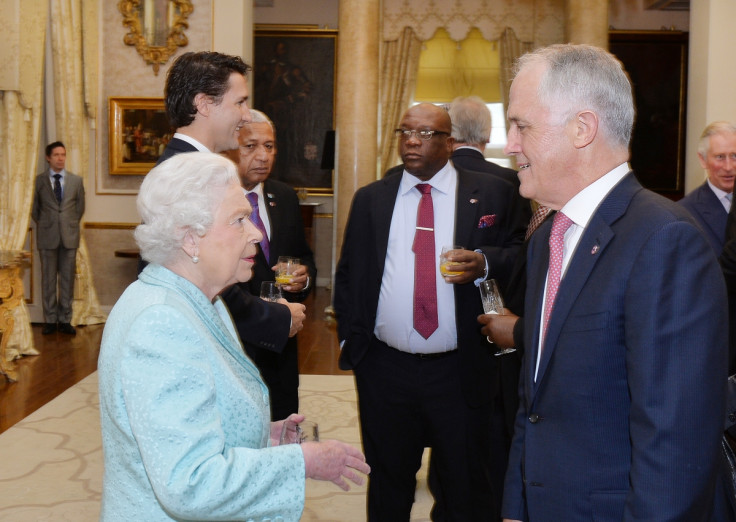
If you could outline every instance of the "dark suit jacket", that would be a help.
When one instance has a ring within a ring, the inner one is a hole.
[[[547,221],[531,239],[529,247],[524,366],[521,375],[521,398],[506,478],[503,515],[512,519],[542,521],[639,520],[710,520],[725,406],[726,362],[726,294],[713,251],[687,212],[677,205],[642,188],[631,172],[606,196],[588,223],[562,280],[549,324],[536,382],[534,378],[543,295],[548,264],[551,223]]]
[[[291,322],[291,315],[287,306],[281,304],[265,302],[237,285],[233,285],[222,292],[221,296],[227,304],[231,314],[238,327],[241,340],[244,344],[275,351],[282,351],[287,341]],[[197,150],[194,146],[183,140],[172,138],[158,160],[157,165],[179,153],[193,152]]]
[[[476,149],[464,148],[455,150],[452,154],[451,159],[455,166],[468,170],[493,174],[512,183],[518,190],[520,183],[517,172],[512,169],[502,167],[494,163],[486,161],[482,153]]]
[[[334,305],[338,326],[338,338],[345,341],[340,355],[340,368],[351,369],[359,365],[369,346],[374,330],[379,294],[385,262],[390,225],[403,169],[401,165],[390,170],[384,178],[360,189],[354,196],[341,254],[335,276]],[[469,250],[480,249],[484,253],[491,268],[492,276],[503,286],[506,282],[524,235],[527,222],[524,218],[524,201],[509,182],[480,173],[458,169],[458,177],[454,243],[463,245]],[[478,288],[472,282],[454,286],[458,346],[464,380],[461,384],[466,401],[471,406],[486,404],[495,396],[497,362],[483,336],[476,318],[483,312]],[[481,217],[496,214],[494,226],[478,228]]]
[[[312,251],[306,241],[298,198],[295,191],[288,185],[276,180],[267,179],[264,183],[263,191],[270,223],[271,235],[269,239],[270,258],[268,262],[259,247],[253,271],[254,275],[249,281],[236,284],[244,294],[259,295],[262,281],[274,281],[275,274],[272,268],[279,256],[298,257],[303,265],[307,266],[311,282],[308,290],[297,294],[284,292],[284,297],[290,301],[303,301],[316,283],[316,267]],[[246,343],[245,348],[246,352],[260,370],[264,380],[271,390],[296,390],[298,386],[298,357],[296,337],[291,337],[284,345],[275,350]],[[232,313],[240,338],[248,338],[252,327],[247,315]],[[234,294],[229,292],[223,295],[228,307],[235,307],[238,303],[231,303]]]
[[[689,210],[692,215],[703,231],[706,237],[716,253],[716,255],[720,255],[725,242],[725,233],[728,214],[722,204],[706,182],[679,201],[679,203]]]
[[[177,154],[185,152],[195,152],[197,151],[196,147],[185,141],[178,138],[172,138],[167,145],[163,152],[155,164],[158,165],[167,159]]]
[[[32,206],[32,218],[36,223],[37,245],[39,249],[57,249],[60,244],[67,249],[78,249],[80,238],[80,221],[85,209],[85,194],[82,177],[76,175],[66,171],[64,182],[63,197],[61,203],[57,201],[49,177],[48,169],[36,177],[34,194]]]

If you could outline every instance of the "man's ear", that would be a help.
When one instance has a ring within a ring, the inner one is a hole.
[[[590,110],[580,111],[575,117],[574,122],[575,127],[574,146],[577,148],[583,148],[589,145],[595,138],[597,134],[599,122],[597,114]]]
[[[702,168],[705,170],[707,169],[707,165],[706,160],[700,152],[699,151],[697,155]]]
[[[209,116],[209,109],[212,101],[210,97],[204,93],[198,93],[194,99],[194,105],[198,112],[204,116]]]

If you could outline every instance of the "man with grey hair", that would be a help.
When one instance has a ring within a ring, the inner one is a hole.
[[[698,159],[707,176],[705,182],[681,200],[680,204],[687,208],[700,226],[717,255],[723,250],[727,219],[730,210],[736,172],[736,126],[726,121],[717,121],[707,125],[701,136],[698,148]]]
[[[508,115],[511,125],[506,153],[516,156],[520,170],[521,194],[557,211],[531,238],[529,243],[524,362],[521,374],[521,396],[505,484],[503,514],[506,520],[557,521],[624,520],[712,520],[725,401],[727,334],[726,291],[714,252],[684,208],[641,187],[627,164],[634,113],[632,88],[619,60],[600,48],[582,45],[556,45],[522,56],[510,92]]]
[[[518,189],[520,183],[516,171],[502,167],[485,159],[484,152],[486,146],[490,139],[492,122],[490,111],[484,101],[478,96],[470,96],[468,97],[458,97],[453,100],[448,110],[452,123],[452,136],[455,140],[451,157],[453,164],[465,169],[488,173],[497,176],[510,182]]]

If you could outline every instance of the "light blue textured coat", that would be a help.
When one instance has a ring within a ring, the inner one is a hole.
[[[268,521],[298,521],[304,506],[305,472],[303,456],[298,444],[269,448],[269,393],[253,363],[245,356],[236,336],[229,316],[218,297],[214,305],[193,284],[159,265],[149,265],[121,297],[110,314],[104,332],[98,366],[101,420],[105,468],[102,499],[101,521],[221,520]]]

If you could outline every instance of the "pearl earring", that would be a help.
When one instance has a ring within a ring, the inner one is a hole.
[[[196,264],[200,261],[199,260],[198,255],[197,257],[196,255],[191,258],[193,263]]]

